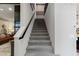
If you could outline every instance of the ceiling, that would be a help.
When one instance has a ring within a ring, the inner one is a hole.
[[[45,5],[36,5],[36,11],[44,11],[44,9]]]
[[[46,4],[47,3],[37,3],[36,6],[36,14],[39,15],[44,15]]]
[[[16,4],[0,4],[0,20],[9,21],[14,21],[14,5]]]

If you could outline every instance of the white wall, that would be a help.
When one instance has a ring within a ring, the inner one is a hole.
[[[52,47],[54,48],[55,40],[54,42],[55,38],[55,31],[53,30],[55,30],[54,26],[55,28],[54,22],[55,24],[54,19],[54,4],[48,4],[48,7],[46,11],[45,18],[46,23],[48,31],[50,38],[50,39],[52,43]]]
[[[63,55],[67,56],[68,55],[76,55],[76,28],[73,26],[76,26],[76,5],[74,4],[55,4],[55,54]]]
[[[77,11],[76,9],[77,15],[76,14],[77,19],[77,26],[79,29],[79,4],[77,4]]]
[[[18,31],[14,37],[15,41],[15,45],[14,54],[16,56],[24,56],[27,51],[26,50],[26,49],[28,45],[29,40],[31,31],[32,29],[35,18],[34,17],[29,27],[26,32],[26,33],[23,38],[19,40],[19,37],[21,37],[26,27],[25,25],[25,27],[21,27],[19,31]]]
[[[14,47],[15,45],[14,54],[16,56],[24,56],[26,52],[26,49],[28,45],[28,40],[29,42],[30,35],[32,28],[35,18],[34,17],[29,27],[26,32],[25,36],[20,40],[19,41],[19,37],[21,37],[25,30],[30,20],[34,13],[35,12],[31,10],[30,4],[26,3],[22,3],[21,6],[21,17],[20,15],[21,19],[21,27],[17,33],[16,33],[14,37],[15,41],[14,43],[15,43]]]
[[[21,3],[20,7],[21,9],[20,8],[21,12],[20,11],[21,15],[20,17],[21,21],[21,26],[24,27],[22,26],[27,26],[28,22],[29,22],[31,17],[33,14],[31,7],[29,3]]]
[[[50,38],[52,42],[52,46],[53,46],[55,51],[54,51],[56,55],[62,55],[66,56],[69,55],[67,56],[72,55],[76,55],[76,28],[73,26],[76,26],[76,5],[74,4],[68,4],[62,3],[64,4],[55,3],[57,4],[48,4],[48,7],[46,12],[45,19],[48,30],[50,37]]]

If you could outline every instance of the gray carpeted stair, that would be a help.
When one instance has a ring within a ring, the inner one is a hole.
[[[30,40],[29,41],[28,46],[26,50],[26,54],[24,55],[29,56],[53,56],[53,50],[51,44],[50,38],[47,30],[46,27],[44,20],[45,19],[36,19],[34,23],[33,28],[31,34]]]

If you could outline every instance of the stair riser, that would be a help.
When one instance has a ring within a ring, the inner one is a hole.
[[[47,32],[45,33],[38,33],[34,32],[36,33],[30,33],[33,34],[41,35],[44,34],[49,34]]]
[[[36,27],[32,29],[46,29],[47,31],[47,28],[43,27]]]
[[[49,36],[31,36],[31,38],[49,38]]]
[[[32,28],[45,28],[46,30],[46,27],[43,27],[41,24],[41,27],[38,26]]]
[[[47,30],[32,30],[32,32],[35,31],[33,32],[38,31],[43,31],[41,32],[46,31],[47,33]]]
[[[29,38],[32,40],[49,40],[51,38]]]
[[[44,41],[46,42],[42,41],[44,42],[37,40],[39,41],[29,41],[29,43],[41,44],[41,43],[44,44],[42,43],[46,44],[51,43],[50,41]]]
[[[41,32],[46,31],[49,32],[46,30],[32,30],[32,31],[36,32],[34,31],[40,31],[38,32],[43,31]]]
[[[35,31],[40,30],[48,30],[46,29],[36,28],[38,29],[31,29],[33,30],[37,30]]]
[[[48,34],[31,34],[31,36],[48,36]]]
[[[39,49],[41,48],[42,49],[51,49],[51,46],[28,46],[27,49],[36,49],[34,48]]]
[[[48,29],[45,27],[33,27],[33,29]]]
[[[32,33],[39,32],[37,33],[41,32],[40,33],[42,32],[43,33],[47,32],[45,33],[49,33],[46,31],[32,31]]]
[[[50,42],[50,40],[29,40],[29,42]]]
[[[30,38],[30,40],[49,40],[49,38]]]
[[[31,36],[31,38],[45,38],[43,39],[48,38],[49,38],[49,36]]]
[[[36,35],[41,34],[48,34],[48,32],[41,32],[37,31],[39,32],[33,32],[30,34],[38,34]]]

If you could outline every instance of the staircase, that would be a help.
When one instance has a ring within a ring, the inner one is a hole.
[[[34,23],[33,28],[31,34],[30,40],[29,41],[28,46],[26,50],[26,54],[24,55],[29,56],[53,56],[53,52],[50,40],[48,32],[45,24],[44,19],[36,19]]]

